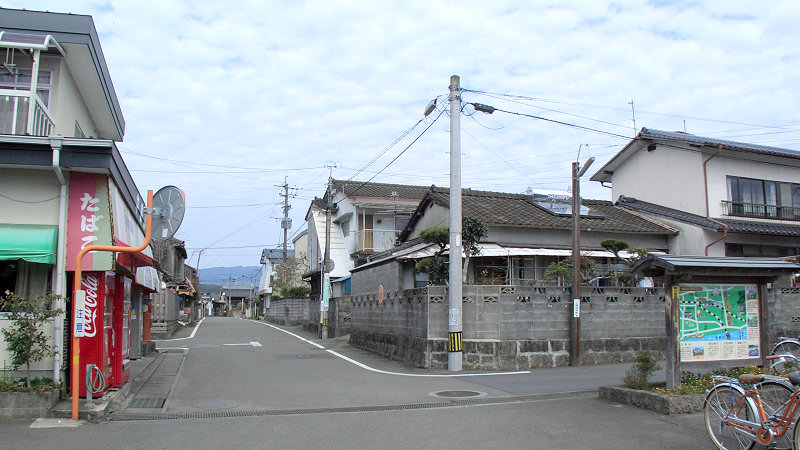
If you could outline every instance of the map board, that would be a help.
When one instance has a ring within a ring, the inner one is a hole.
[[[681,362],[749,359],[761,357],[758,307],[758,289],[756,284],[737,285],[731,284],[700,284],[674,286],[679,289],[680,357]]]

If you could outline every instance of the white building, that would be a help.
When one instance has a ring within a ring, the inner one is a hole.
[[[591,180],[611,185],[613,197],[619,205],[648,216],[680,230],[670,243],[670,254],[722,256],[787,256],[800,254],[800,151],[702,137],[680,132],[670,132],[642,128],[641,133],[592,176]]]

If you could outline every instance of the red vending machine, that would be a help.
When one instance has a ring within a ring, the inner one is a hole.
[[[112,368],[112,387],[117,388],[121,387],[129,378],[130,344],[130,310],[132,290],[132,279],[118,275],[117,279],[116,292],[114,297],[113,314],[113,323],[114,337],[111,362]]]
[[[101,392],[96,393],[93,397],[101,397],[111,386],[112,374],[112,355],[114,336],[112,312],[116,290],[116,276],[114,272],[109,271],[105,272],[86,272],[82,274],[81,281],[82,287],[86,292],[86,300],[85,315],[88,319],[84,328],[84,335],[80,340],[80,350],[79,385],[81,398],[87,396],[85,381],[87,365],[92,364],[99,367],[106,381],[104,388]]]

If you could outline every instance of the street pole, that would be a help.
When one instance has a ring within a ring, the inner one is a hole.
[[[572,163],[572,226],[573,230],[572,249],[573,262],[572,266],[572,288],[573,306],[571,326],[570,366],[576,366],[580,365],[579,357],[580,347],[580,271],[580,201],[578,171],[579,171],[579,164],[577,161]]]
[[[572,274],[572,295],[573,299],[572,312],[571,329],[570,366],[576,366],[580,365],[580,305],[581,301],[580,284],[581,280],[580,273],[580,208],[581,204],[580,199],[580,178],[588,169],[595,159],[591,157],[582,168],[578,161],[572,162],[572,233],[573,237],[572,244],[573,267]]]
[[[331,226],[332,182],[332,169],[336,166],[332,164],[328,166],[330,170],[328,184],[326,192],[326,212],[325,245],[323,263],[323,269],[320,280],[321,284],[319,337],[322,339],[328,339],[328,313],[330,296],[329,279],[332,268],[330,265],[330,248]]]
[[[288,201],[289,197],[289,187],[286,176],[285,181],[283,186],[284,190],[284,217],[281,225],[283,229],[283,243],[282,254],[283,258],[282,261],[284,264],[287,262],[288,254],[287,248],[288,234],[288,217],[289,205]]]
[[[461,371],[463,366],[462,333],[462,224],[461,179],[461,149],[460,134],[461,92],[459,76],[453,75],[450,79],[450,164],[449,235],[449,290],[448,301],[449,311],[448,334],[448,371]]]

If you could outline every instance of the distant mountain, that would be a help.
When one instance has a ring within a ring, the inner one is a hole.
[[[198,272],[199,280],[201,284],[226,285],[230,282],[235,285],[258,284],[261,266],[237,266],[235,267],[219,267],[201,268]]]

